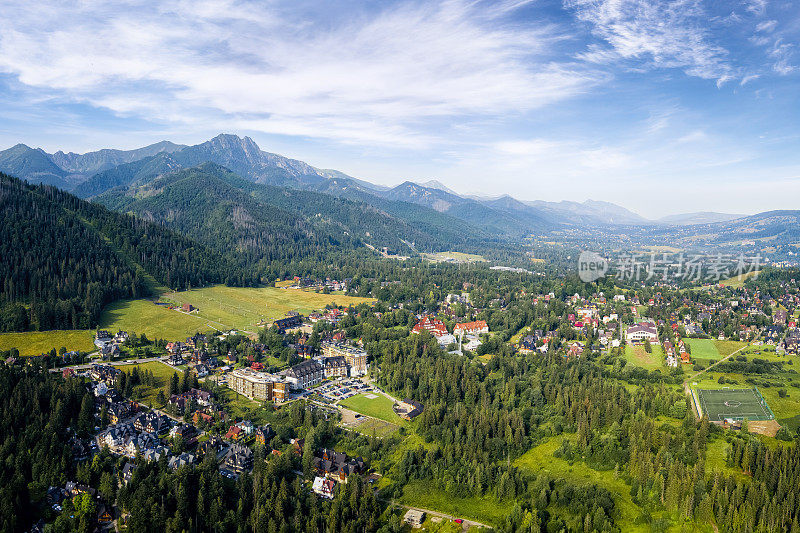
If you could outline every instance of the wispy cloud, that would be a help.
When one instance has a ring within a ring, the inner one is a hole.
[[[335,22],[291,12],[281,2],[228,2],[141,3],[137,5],[94,2],[67,5],[56,1],[36,1],[9,7],[0,21],[0,71],[15,75],[25,85],[52,90],[53,97],[90,103],[123,115],[146,116],[186,124],[220,121],[261,131],[333,139],[346,142],[417,145],[431,141],[426,124],[443,119],[457,121],[533,110],[581,93],[602,80],[604,76],[577,62],[551,60],[550,49],[566,38],[554,25],[533,21],[508,23],[503,17],[530,2],[516,0],[490,4],[452,0],[435,4],[423,2],[370,11],[346,18],[330,13]]]
[[[670,1],[646,0],[566,0],[565,6],[574,11],[578,19],[590,25],[592,32],[603,41],[603,45],[594,45],[580,57],[588,61],[606,62],[613,61],[628,61],[654,68],[677,68],[692,76],[715,80],[721,84],[733,78],[735,71],[729,60],[729,53],[724,47],[714,42],[708,29],[708,17],[699,1],[684,0]]]

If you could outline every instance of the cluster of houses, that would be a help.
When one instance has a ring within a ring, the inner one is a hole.
[[[327,289],[331,291],[336,291],[347,292],[351,281],[350,277],[343,280],[338,280],[327,277],[324,280],[315,278],[295,276],[292,280],[292,284],[283,287],[289,289],[301,289],[322,290]]]
[[[324,448],[316,452],[313,462],[316,475],[312,484],[312,490],[321,497],[331,499],[334,495],[336,483],[346,484],[350,475],[360,475],[366,473],[366,465],[361,457],[353,458],[342,452],[337,452],[331,449]]]
[[[418,317],[417,323],[412,327],[411,334],[419,334],[425,331],[434,336],[440,346],[445,347],[451,344],[460,343],[461,348],[473,351],[481,345],[480,335],[487,334],[489,331],[488,325],[485,320],[480,320],[460,323],[456,323],[451,334],[443,321],[432,316],[425,315]]]
[[[106,360],[113,359],[121,355],[121,345],[128,340],[129,336],[127,332],[120,330],[113,336],[108,330],[97,330],[95,334],[94,344],[98,349],[101,355],[102,359]]]

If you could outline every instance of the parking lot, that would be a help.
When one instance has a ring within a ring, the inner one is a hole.
[[[372,388],[359,380],[347,378],[341,378],[316,388],[313,392],[329,402],[336,402],[360,393],[368,393],[372,391]]]

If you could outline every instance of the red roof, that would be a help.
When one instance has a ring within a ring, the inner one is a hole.
[[[446,327],[442,321],[431,317],[426,316],[417,322],[417,324],[412,329],[412,333],[420,333],[424,330],[429,332],[435,336],[442,336],[448,333]]]
[[[488,326],[485,320],[481,320],[469,322],[456,324],[454,328],[454,332],[463,331],[476,331],[485,329],[488,330]]]

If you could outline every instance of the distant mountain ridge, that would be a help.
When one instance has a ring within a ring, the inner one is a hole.
[[[401,219],[433,221],[442,228],[445,222],[433,212],[458,220],[468,225],[470,231],[513,238],[560,228],[603,225],[614,226],[684,226],[736,220],[744,215],[705,212],[680,214],[652,220],[613,203],[592,200],[549,202],[540,200],[522,201],[507,195],[494,198],[479,198],[460,195],[437,180],[421,182],[406,181],[394,187],[377,185],[335,170],[317,168],[302,161],[263,151],[251,138],[228,134],[221,134],[206,142],[189,146],[163,141],[135,150],[104,149],[84,154],[57,152],[52,154],[20,144],[0,152],[0,170],[32,182],[51,184],[74,193],[83,198],[91,198],[118,187],[127,187],[146,182],[156,177],[210,162],[220,165],[253,183],[317,192],[363,202]]]

